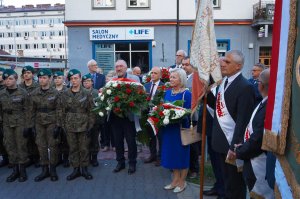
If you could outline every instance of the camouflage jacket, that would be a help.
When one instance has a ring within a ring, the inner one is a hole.
[[[13,127],[23,126],[26,128],[30,127],[30,120],[29,122],[30,115],[30,102],[28,93],[23,89],[17,86],[17,90],[10,94],[7,90],[8,89],[4,89],[0,91],[0,123],[1,123],[6,126]]]
[[[60,95],[59,91],[52,87],[51,87],[46,91],[42,91],[41,87],[37,89],[32,92],[30,97],[31,99],[32,106],[31,115],[31,124],[33,124],[38,123],[42,125],[55,124],[58,126],[62,126],[62,111]]]
[[[81,87],[79,92],[75,93],[71,92],[71,88],[61,94],[61,96],[63,111],[64,125],[68,133],[69,132],[84,132],[93,127],[95,119],[95,114],[91,111],[94,107],[93,97],[89,91],[82,87]]]
[[[20,87],[24,89],[30,94],[37,88],[39,87],[39,84],[37,82],[33,81],[33,82],[30,86],[26,86],[24,82],[20,83],[19,86]]]

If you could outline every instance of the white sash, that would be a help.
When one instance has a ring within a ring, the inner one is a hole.
[[[232,140],[235,127],[236,123],[235,122],[229,113],[225,103],[224,92],[225,94],[224,85],[225,81],[223,81],[219,88],[219,90],[216,97],[217,97],[216,104],[216,115],[221,128],[226,137],[229,144],[230,146]]]

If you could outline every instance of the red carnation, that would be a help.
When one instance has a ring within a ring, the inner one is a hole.
[[[151,99],[151,97],[147,97],[147,99],[145,100],[150,101]]]
[[[132,107],[134,107],[135,103],[134,105],[134,102],[130,101],[132,102],[129,102],[129,106]]]
[[[118,113],[122,111],[121,110],[119,107],[115,107],[117,108],[114,108],[114,112]]]
[[[114,102],[118,102],[120,99],[117,95],[116,97],[115,95]]]
[[[129,84],[125,84],[126,88],[130,88],[130,85]]]
[[[159,119],[155,117],[151,117],[151,119],[152,119],[154,123],[158,123],[159,121]]]
[[[120,83],[119,85],[118,83],[117,88],[120,89],[121,87]]]
[[[126,93],[129,94],[133,91],[130,89],[126,89]]]
[[[159,116],[163,117],[164,115],[163,111],[160,111],[159,114]]]

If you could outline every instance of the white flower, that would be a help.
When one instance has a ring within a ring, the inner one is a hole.
[[[109,88],[106,92],[109,96],[112,92]]]
[[[104,101],[104,97],[103,94],[100,98],[101,101]]]
[[[163,123],[165,125],[169,124],[169,119],[168,118],[164,118]]]
[[[99,94],[98,92],[98,97],[101,97],[102,96],[102,92],[100,92]]]
[[[98,106],[98,102],[94,102],[95,106]]]
[[[166,109],[166,110],[163,111],[163,113],[165,116],[169,116],[170,115],[170,111]]]
[[[107,111],[111,110],[111,107],[107,107],[105,108]]]
[[[103,117],[104,115],[104,113],[103,112],[99,112],[99,116]]]
[[[115,82],[111,85],[114,87],[117,87],[118,84]]]

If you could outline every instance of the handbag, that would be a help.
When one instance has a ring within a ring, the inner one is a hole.
[[[192,112],[190,119],[191,117],[191,121],[190,128],[182,128],[181,126],[180,132],[182,145],[186,146],[199,141],[201,140],[201,136],[198,132],[197,134],[197,125],[193,127],[192,120],[193,113]],[[184,99],[185,91],[183,95],[183,101]]]

